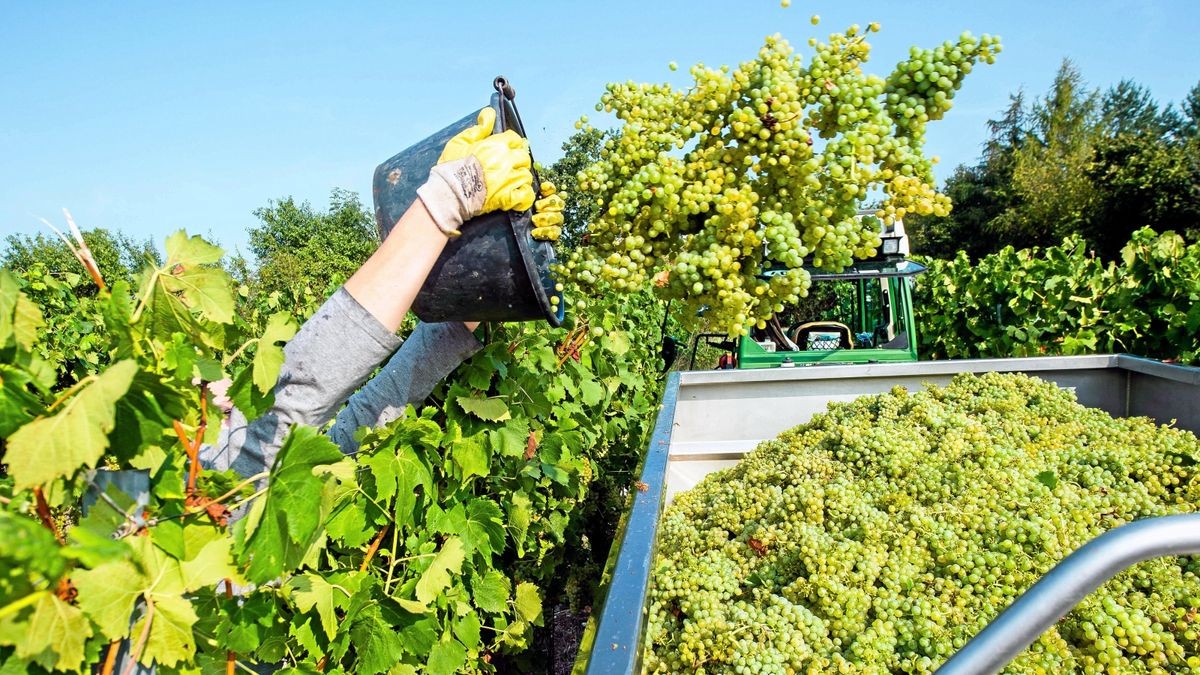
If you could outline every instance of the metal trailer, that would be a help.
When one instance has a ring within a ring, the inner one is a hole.
[[[640,673],[646,598],[658,524],[664,508],[676,493],[694,486],[707,474],[733,465],[760,442],[805,422],[833,401],[849,401],[861,395],[887,392],[898,384],[914,392],[929,384],[945,385],[958,373],[1019,372],[1036,376],[1073,390],[1081,403],[1118,416],[1143,416],[1200,434],[1200,370],[1123,355],[992,359],[673,373],[669,378],[640,478],[646,490],[635,492],[610,556],[608,585],[594,634],[586,639],[575,669],[593,675]],[[1054,568],[938,671],[955,675],[997,672],[1082,598],[1118,572],[1142,560],[1167,555],[1200,554],[1200,515],[1193,514],[1144,520],[1115,529],[1088,543]]]

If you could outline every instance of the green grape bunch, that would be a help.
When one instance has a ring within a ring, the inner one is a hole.
[[[949,385],[911,394],[902,388],[829,406],[829,410],[759,446],[734,467],[707,476],[697,487],[677,497],[662,520],[649,600],[645,673],[931,673],[1058,562],[1101,533],[1137,519],[1195,511],[1200,495],[1200,441],[1192,433],[1139,418],[1118,419],[1078,403],[1071,392],[1024,374],[959,375]],[[1075,607],[1005,669],[1004,673],[1194,673],[1200,670],[1200,557],[1167,557],[1143,562],[1115,576]]]
[[[874,22],[864,31],[856,25],[823,41],[809,40],[815,52],[807,64],[779,34],[768,37],[756,57],[735,68],[696,65],[689,71],[695,83],[685,91],[666,84],[613,83],[608,86],[596,109],[615,114],[620,126],[595,163],[577,174],[578,190],[601,208],[589,227],[585,241],[558,271],[586,286],[602,283],[618,291],[634,291],[653,281],[663,297],[680,300],[709,325],[740,335],[806,295],[811,280],[804,267],[807,258],[818,269],[837,271],[874,254],[880,244],[881,221],[889,223],[910,214],[948,214],[951,202],[934,188],[933,161],[923,155],[926,123],[943,117],[963,79],[979,61],[991,63],[1001,48],[997,37],[965,34],[934,49],[914,49],[887,79],[863,72],[871,50],[865,36],[880,29]],[[883,198],[874,218],[858,216],[869,196]],[[576,126],[587,128],[586,116]]]

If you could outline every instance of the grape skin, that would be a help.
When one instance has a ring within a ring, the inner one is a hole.
[[[815,53],[807,65],[782,36],[769,36],[755,58],[735,68],[692,67],[693,87],[682,91],[667,84],[611,83],[596,109],[614,114],[621,124],[616,137],[606,143],[599,161],[577,174],[578,191],[601,207],[601,213],[589,226],[586,245],[575,250],[558,272],[587,287],[601,283],[620,292],[640,289],[661,270],[670,277],[656,292],[685,304],[684,321],[691,321],[702,308],[707,325],[739,335],[806,295],[811,280],[802,267],[807,256],[817,268],[836,271],[875,253],[880,244],[880,221],[856,216],[869,195],[885,198],[875,217],[889,223],[908,214],[948,214],[949,199],[935,190],[931,161],[923,155],[926,124],[944,116],[958,87],[977,62],[992,62],[1000,49],[998,38],[968,34],[933,49],[914,48],[886,79],[862,71],[871,51],[865,35],[880,29],[872,22],[864,33],[858,26],[830,35],[828,42],[810,41]],[[766,270],[780,270],[782,275],[763,279]]]
[[[1035,377],[994,374],[957,377],[949,386],[912,394],[900,389],[838,405],[757,448],[733,468],[712,475],[676,499],[663,518],[649,601],[645,671],[728,673],[931,673],[1059,560],[1102,532],[1135,519],[1195,511],[1200,495],[1200,442],[1193,434],[1140,419],[1117,419],[1078,404],[1072,394]],[[1008,673],[1174,673],[1200,670],[1200,558],[1178,557],[1148,561],[1118,575],[1088,597],[1004,670]]]

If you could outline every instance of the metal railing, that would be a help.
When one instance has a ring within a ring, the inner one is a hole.
[[[1138,563],[1158,557],[1200,554],[1200,514],[1184,514],[1137,521],[1112,530],[1092,540],[1060,562],[936,671],[935,675],[983,675],[998,672],[1089,594],[1118,573]]]

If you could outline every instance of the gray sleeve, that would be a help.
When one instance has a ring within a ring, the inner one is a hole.
[[[322,426],[332,419],[336,411],[367,378],[380,363],[397,349],[401,340],[380,323],[343,289],[338,289],[303,326],[284,348],[285,358],[274,392],[274,405],[261,417],[248,423],[243,415],[235,410],[231,417],[228,433],[224,433],[216,446],[206,449],[201,458],[205,465],[217,469],[231,468],[246,477],[269,470],[284,437],[293,424]],[[426,350],[437,348],[431,344]]]
[[[434,387],[464,361],[478,351],[482,345],[462,322],[420,323],[381,371],[360,390],[351,397],[347,405],[338,415],[329,435],[345,454],[352,453],[359,448],[353,434],[361,427],[375,428],[389,423],[402,415],[407,405],[415,405],[426,399]]]

